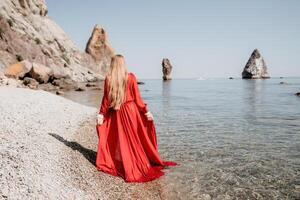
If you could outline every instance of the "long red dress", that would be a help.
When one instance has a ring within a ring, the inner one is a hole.
[[[104,92],[99,113],[104,115],[104,121],[102,125],[96,125],[99,140],[96,161],[96,165],[97,169],[115,176],[120,176],[127,182],[145,182],[153,180],[165,174],[162,170],[167,166],[174,166],[178,164],[175,162],[162,160],[158,152],[156,133],[154,121],[149,121],[145,115],[147,111],[147,104],[142,100],[135,75],[132,73],[128,73],[127,87],[126,92],[126,101],[121,105],[119,110],[115,110],[109,108],[108,85],[108,79],[105,77],[104,88]]]

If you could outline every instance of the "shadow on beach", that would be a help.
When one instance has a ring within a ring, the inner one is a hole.
[[[75,151],[77,151],[81,153],[91,164],[95,165],[96,156],[96,152],[90,149],[88,149],[84,147],[80,144],[76,142],[72,141],[65,140],[64,138],[54,133],[47,133],[56,139],[61,142]]]
[[[47,133],[73,150],[68,156],[72,158],[64,163],[64,168],[69,168],[68,172],[68,176],[73,180],[73,187],[80,188],[80,190],[85,192],[86,195],[90,195],[95,198],[97,196],[103,197],[103,199],[175,199],[173,198],[169,198],[169,194],[166,190],[168,184],[164,176],[159,179],[144,184],[136,183],[127,184],[122,178],[113,176],[97,170],[93,166],[95,166],[96,152],[90,149],[84,147],[77,142],[73,141],[69,141],[57,134],[53,133]],[[93,135],[95,130],[91,128],[92,131],[87,130],[86,127],[92,127],[94,121],[87,121],[87,123],[81,126],[78,132],[85,131],[88,142],[94,143],[97,136]],[[83,160],[86,159],[94,165],[83,165]],[[84,157],[75,155],[76,151],[80,152]],[[62,160],[65,160],[66,155],[63,155]],[[70,140],[79,139],[75,137]]]

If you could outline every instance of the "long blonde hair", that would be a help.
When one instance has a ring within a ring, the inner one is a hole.
[[[126,95],[127,82],[128,72],[125,64],[125,60],[123,56],[118,54],[112,57],[110,67],[107,74],[108,78],[109,88],[109,93],[110,107],[114,108],[116,110],[120,108],[121,104],[125,101]]]

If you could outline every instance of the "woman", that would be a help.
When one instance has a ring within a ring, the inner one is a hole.
[[[142,99],[138,88],[136,76],[132,73],[128,73],[125,65],[125,61],[123,55],[115,55],[112,59],[109,71],[104,82],[104,92],[99,113],[97,119],[97,123],[96,127],[99,139],[96,163],[97,169],[115,176],[121,176],[127,182],[146,182],[157,178],[165,174],[161,170],[167,166],[174,166],[178,164],[171,161],[164,161],[160,158],[157,147],[156,132],[153,120],[153,116]]]

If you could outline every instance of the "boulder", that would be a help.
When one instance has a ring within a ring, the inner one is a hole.
[[[298,93],[295,93],[295,95],[300,97],[300,92],[296,92]]]
[[[75,91],[85,91],[85,89],[84,88],[79,86],[80,87],[75,88]]]
[[[74,88],[75,82],[73,80],[69,79],[64,79],[65,78],[61,79],[55,79],[52,81],[52,85],[56,86],[60,89],[64,89],[69,90],[73,88]]]
[[[59,95],[63,95],[64,93],[64,92],[59,90],[55,92],[57,93],[55,94]]]
[[[171,77],[172,66],[168,58],[163,58],[162,63],[163,81],[164,80],[169,80],[173,79]]]
[[[53,71],[53,78],[57,79],[66,78],[70,78],[70,75],[66,69],[60,66],[54,65],[53,65],[50,67]]]
[[[4,72],[4,73],[7,77],[14,78],[23,78],[25,75],[26,74],[31,71],[32,67],[32,63],[26,60],[19,62],[11,65],[6,68]]]
[[[270,77],[267,71],[267,67],[265,62],[258,49],[255,49],[251,55],[242,73],[242,78],[245,79],[255,79],[266,78],[270,78]]]
[[[39,83],[34,79],[29,77],[25,77],[23,81],[23,84],[27,86],[32,89],[36,89],[38,87]]]
[[[52,69],[41,64],[35,63],[33,63],[32,68],[29,73],[30,77],[34,78],[36,80],[40,83],[46,83],[50,80],[49,79],[53,77],[53,71]]]
[[[97,85],[89,83],[88,83],[84,86],[89,87],[95,87]]]

